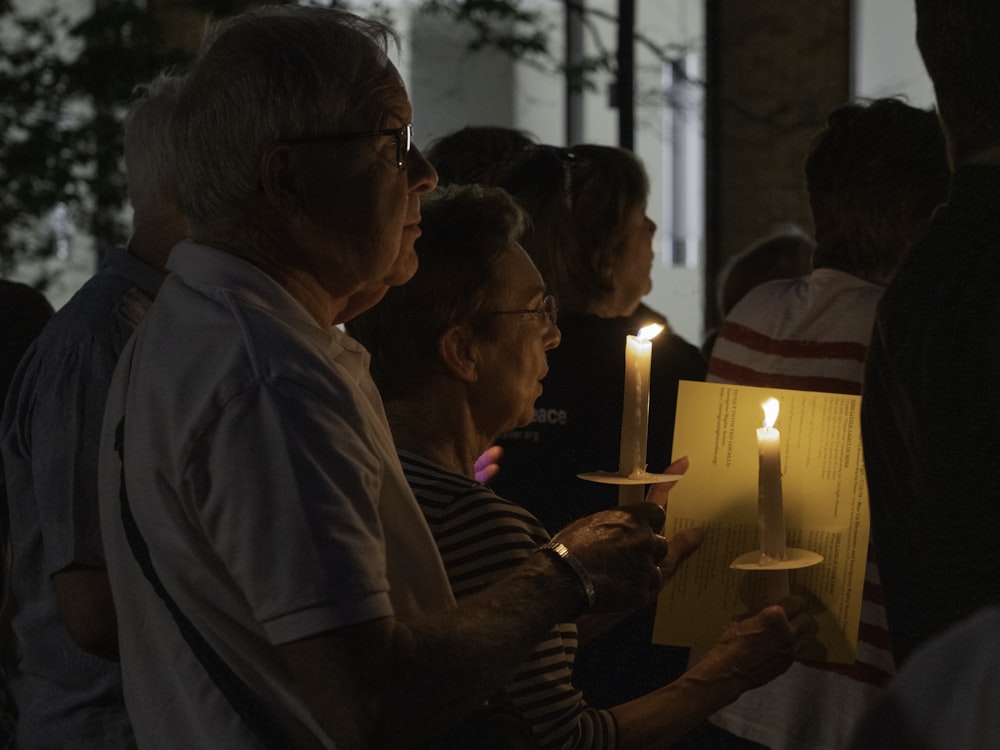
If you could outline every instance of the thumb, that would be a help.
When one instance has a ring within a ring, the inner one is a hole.
[[[668,543],[668,553],[658,565],[665,581],[669,579],[683,561],[702,545],[705,535],[705,529],[701,527],[692,527],[684,530],[675,535]]]

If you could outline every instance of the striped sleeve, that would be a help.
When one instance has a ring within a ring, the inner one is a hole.
[[[710,357],[707,380],[711,382],[860,395],[875,311],[883,289],[839,271],[820,269],[801,279],[770,282],[753,289],[731,311],[720,330]],[[818,746],[818,736],[831,747],[838,742],[831,727],[846,735],[877,698],[895,671],[874,546],[869,546],[855,660],[850,663],[799,661],[781,678],[750,692],[714,716],[714,721],[727,730],[769,746],[790,742],[797,746]]]
[[[533,515],[521,507],[498,496],[487,488],[463,477],[446,472],[402,451],[400,456],[406,476],[423,511],[442,556],[457,600],[482,589],[519,564],[550,538],[548,534]],[[505,689],[516,708],[530,723],[541,747],[563,750],[611,750],[617,743],[616,725],[610,712],[587,707],[580,691],[572,683],[573,665],[578,645],[577,627],[572,622],[556,625],[536,646]]]

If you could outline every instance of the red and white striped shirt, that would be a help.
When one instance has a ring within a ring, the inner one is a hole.
[[[850,394],[861,394],[865,362],[877,305],[884,288],[838,270],[823,268],[797,279],[770,281],[752,290],[732,309],[721,328],[710,357],[707,381]],[[734,733],[779,750],[786,748],[848,748],[857,722],[880,695],[894,668],[880,580],[873,549],[869,548],[856,659],[852,665],[801,661],[773,682],[749,692],[713,717],[713,722]]]

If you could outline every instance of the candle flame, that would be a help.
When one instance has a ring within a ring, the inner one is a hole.
[[[773,428],[775,422],[778,416],[780,403],[777,399],[773,397],[762,403],[764,414],[763,426],[768,429]]]
[[[637,336],[639,339],[647,341],[651,340],[661,333],[664,329],[663,325],[654,323],[643,327],[639,329]]]

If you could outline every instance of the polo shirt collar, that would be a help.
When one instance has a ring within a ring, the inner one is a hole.
[[[349,352],[352,358],[358,358],[360,366],[366,370],[368,354],[363,346],[334,326],[323,330],[305,307],[271,277],[251,263],[237,256],[210,246],[190,241],[183,241],[173,248],[167,262],[168,269],[179,276],[185,284],[210,297],[222,292],[232,294],[250,305],[264,309],[281,318],[315,340],[316,345],[337,359]]]

